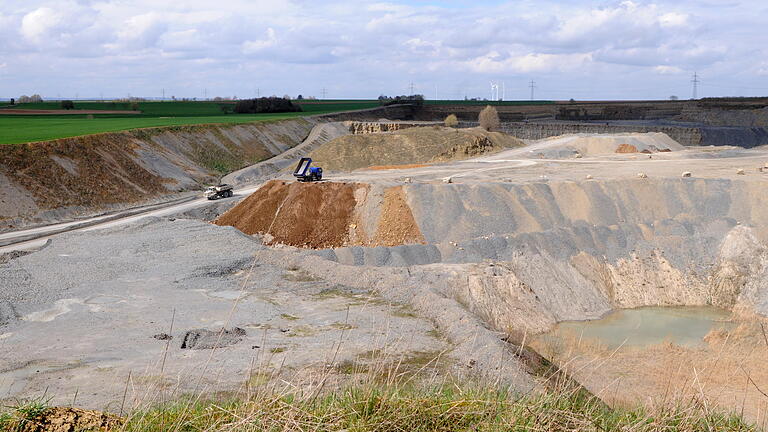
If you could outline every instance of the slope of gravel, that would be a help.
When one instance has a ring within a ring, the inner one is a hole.
[[[310,156],[327,171],[348,171],[375,166],[413,164],[459,160],[497,152],[503,149],[524,146],[521,141],[511,136],[496,132],[488,132],[480,128],[456,129],[435,126],[410,128],[386,133],[360,134],[346,136],[333,140],[313,151]]]

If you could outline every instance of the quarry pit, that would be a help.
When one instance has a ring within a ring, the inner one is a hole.
[[[768,148],[683,146],[664,133],[576,134],[526,141],[473,128],[454,130],[432,125],[392,131],[349,135],[336,123],[319,124],[300,149],[326,168],[326,182],[297,184],[288,172],[293,154],[236,171],[230,178],[258,182],[258,190],[240,200],[162,217],[141,219],[124,225],[58,235],[38,251],[0,257],[0,400],[48,392],[65,404],[77,393],[78,406],[114,410],[122,404],[136,405],[197,391],[231,391],[269,376],[315,386],[317,376],[330,373],[338,386],[356,373],[338,365],[363,364],[372,353],[433,371],[437,375],[496,380],[519,394],[546,388],[549,362],[609,404],[662,403],[704,394],[726,410],[743,409],[746,417],[759,422],[768,405],[760,390],[768,388],[768,374],[759,365],[768,353],[768,338],[763,342],[768,306],[768,167]],[[608,344],[575,331],[554,343],[543,338],[563,323],[602,319],[614,313],[651,307],[691,311],[706,308],[728,325],[710,327],[695,345],[663,339],[644,346]],[[208,349],[186,348],[183,339],[224,328],[227,342]]]

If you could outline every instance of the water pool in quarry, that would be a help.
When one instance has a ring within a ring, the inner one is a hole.
[[[640,348],[669,342],[676,345],[693,348],[705,345],[704,337],[711,331],[716,329],[731,330],[737,324],[727,321],[731,312],[713,307],[644,307],[633,309],[621,309],[610,313],[600,319],[588,321],[568,321],[559,323],[549,332],[538,337],[535,343],[545,345],[558,345],[563,346],[573,343],[585,343],[594,344],[611,349],[622,347],[633,347]]]

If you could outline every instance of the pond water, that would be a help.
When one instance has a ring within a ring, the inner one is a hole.
[[[559,323],[552,331],[536,338],[537,344],[561,344],[568,340],[579,340],[600,345],[612,349],[620,347],[642,347],[668,342],[687,347],[696,347],[705,345],[703,338],[713,329],[731,330],[737,325],[726,321],[730,315],[730,311],[709,307],[647,307],[634,309],[623,309],[615,311],[598,320],[586,321],[571,321]]]

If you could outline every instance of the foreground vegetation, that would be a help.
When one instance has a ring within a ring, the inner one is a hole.
[[[650,411],[642,408],[626,409],[612,409],[582,391],[563,391],[513,400],[504,392],[462,388],[456,385],[430,389],[402,388],[385,386],[361,386],[321,396],[314,394],[256,394],[228,400],[202,400],[188,399],[136,412],[125,419],[116,418],[108,430],[157,432],[170,430],[191,431],[423,431],[670,431],[751,431],[756,429],[735,416],[715,412],[696,402],[671,408]],[[48,430],[40,426],[53,420],[45,418],[47,408],[38,401],[18,406],[12,411],[0,416],[0,429],[10,431]]]

